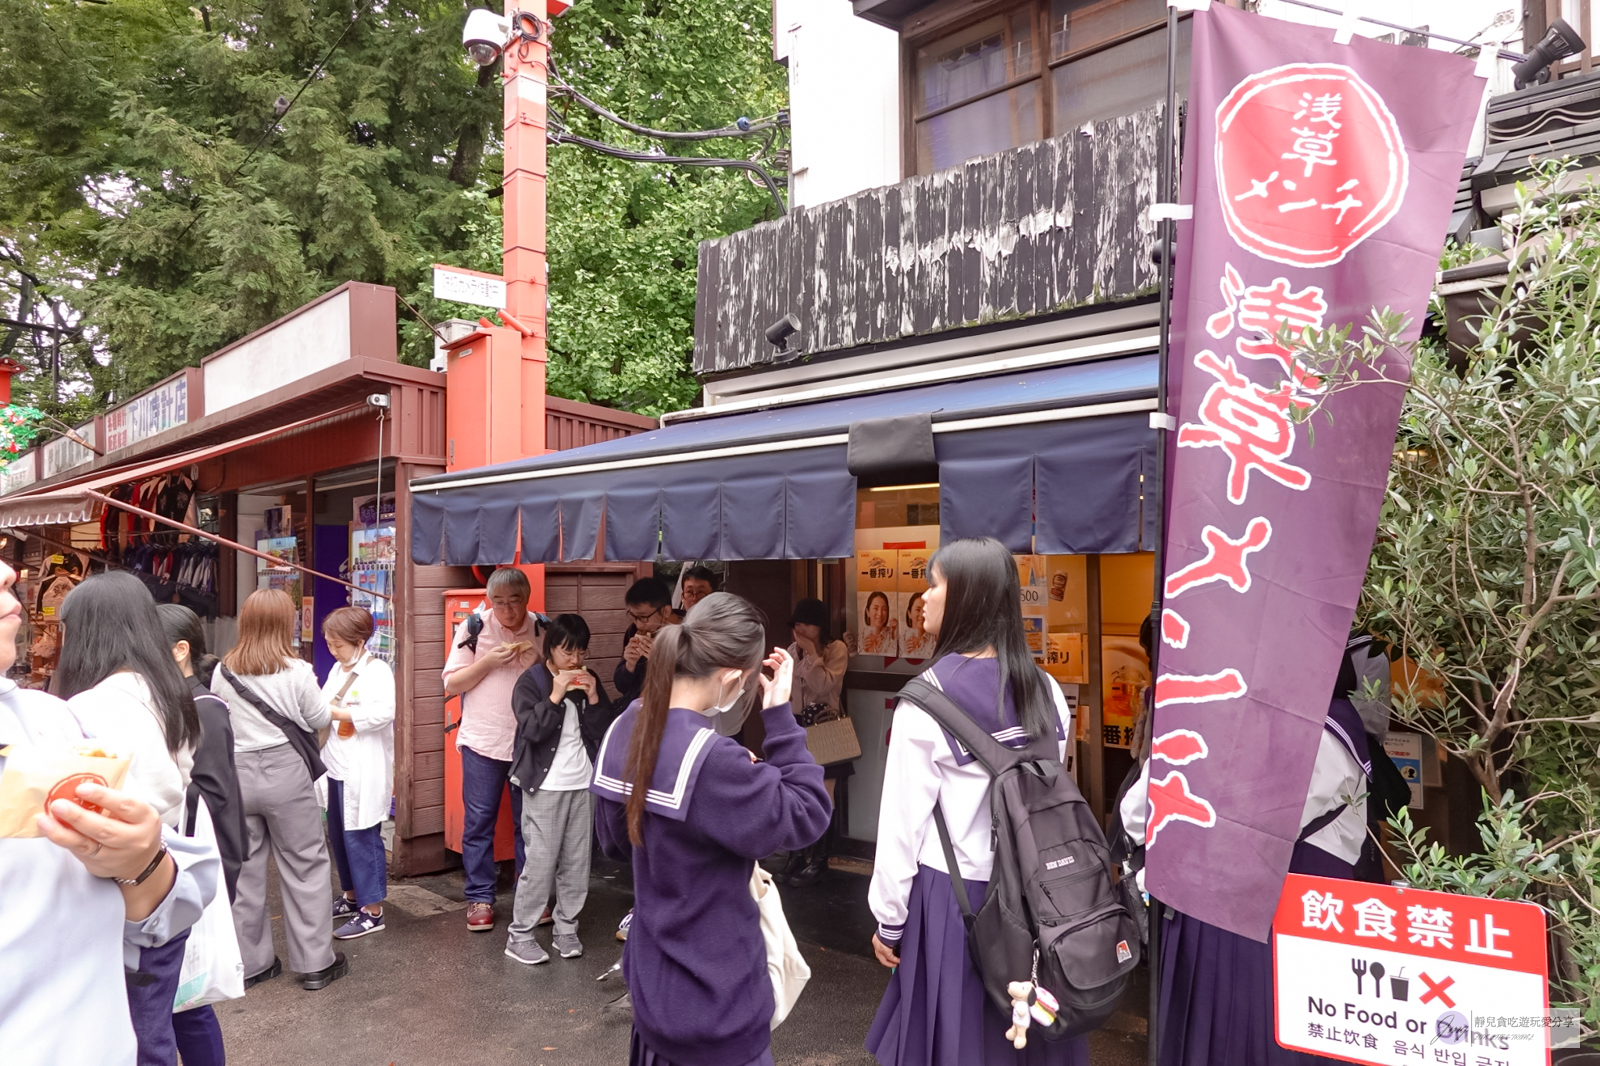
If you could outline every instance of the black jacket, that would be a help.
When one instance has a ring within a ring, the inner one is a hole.
[[[597,674],[592,669],[588,671],[595,681],[598,700],[591,704],[582,689],[570,689],[561,703],[552,702],[553,676],[544,663],[536,663],[525,671],[518,680],[513,691],[512,708],[518,723],[509,778],[513,784],[530,792],[537,791],[550,771],[558,747],[565,714],[565,699],[570,698],[577,704],[580,735],[591,763],[596,759],[599,746],[607,730],[626,705],[610,701]]]
[[[238,877],[246,849],[245,815],[234,755],[234,736],[226,703],[207,689],[198,677],[190,677],[190,683],[201,725],[201,738],[194,755],[194,762],[187,799],[184,829],[188,828],[197,797],[204,797],[213,822],[230,902],[235,896]]]
[[[614,686],[617,692],[617,703],[619,707],[619,713],[640,696],[648,668],[648,657],[641,656],[637,661],[635,669],[629,671],[625,659],[618,662],[613,674]],[[623,637],[623,648],[627,645],[638,632],[637,625],[630,624]]]

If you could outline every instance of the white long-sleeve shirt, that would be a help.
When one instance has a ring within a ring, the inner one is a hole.
[[[886,944],[898,943],[906,921],[912,881],[920,864],[948,874],[948,866],[933,819],[935,802],[941,804],[962,878],[987,882],[993,866],[989,804],[990,776],[977,760],[960,765],[943,730],[928,713],[905,699],[900,701],[894,713],[883,785],[875,863],[869,891],[869,906],[879,925],[878,936]],[[1059,686],[1052,682],[1049,686],[1062,726],[1061,757],[1070,772],[1073,766],[1068,753],[1073,739],[1073,714]],[[996,739],[1012,739],[1019,731],[1007,730]],[[931,669],[919,676],[938,685]]]
[[[175,756],[169,751],[161,714],[148,683],[140,674],[120,670],[67,701],[78,718],[92,729],[108,748],[114,748],[117,754],[132,756],[123,790],[153,805],[164,824],[177,827],[193,769],[194,746],[182,747]]]
[[[335,722],[323,751],[323,760],[330,777],[344,783],[343,825],[348,829],[362,829],[381,823],[387,816],[393,791],[395,695],[394,675],[388,664],[366,652],[350,670],[337,663],[330,671],[322,692],[330,706],[352,672],[356,675],[340,706],[351,714],[355,735],[342,738]],[[318,794],[326,807],[326,787],[319,784]]]
[[[1344,808],[1335,820],[1307,838],[1307,842],[1352,865],[1360,856],[1366,838],[1368,781],[1365,773],[1347,748],[1328,729],[1321,732],[1318,752],[1300,822],[1302,828],[1337,807]],[[1150,763],[1147,759],[1137,783],[1124,795],[1120,808],[1123,825],[1134,840],[1143,840],[1147,822]]]

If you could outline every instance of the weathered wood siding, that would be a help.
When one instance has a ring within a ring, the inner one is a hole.
[[[700,245],[694,359],[696,374],[713,374],[770,363],[774,349],[764,336],[765,328],[792,311],[803,325],[789,346],[810,355],[990,322],[1013,320],[1146,294],[1157,287],[1157,269],[1151,257],[1156,230],[1144,214],[1155,193],[1160,120],[1158,108],[1088,126],[1079,131],[833,202],[794,210],[782,219]]]

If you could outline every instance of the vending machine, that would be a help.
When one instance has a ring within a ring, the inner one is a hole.
[[[460,696],[447,696],[444,705],[445,730],[444,737],[444,833],[447,847],[459,853],[461,849],[464,820],[461,755],[456,746],[456,731],[460,724],[462,700]],[[462,589],[447,592],[445,596],[446,634],[446,658],[453,650],[456,631],[469,614],[486,604],[485,589]],[[520,831],[512,816],[508,785],[502,796],[495,834],[494,857],[496,861],[513,859],[515,835]]]

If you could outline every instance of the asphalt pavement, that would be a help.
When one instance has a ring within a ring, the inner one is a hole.
[[[632,902],[626,868],[597,862],[580,930],[585,956],[528,967],[503,955],[510,910],[509,870],[504,870],[494,932],[467,931],[461,871],[392,883],[384,932],[335,945],[351,959],[350,975],[317,992],[305,992],[287,974],[251,989],[243,1000],[218,1005],[230,1063],[239,1066],[392,1066],[514,1064],[527,1066],[612,1066],[626,1062],[630,1027],[628,1014],[605,1008],[624,992],[617,976],[597,981],[621,955],[613,932]],[[786,912],[814,975],[791,1015],[772,1037],[777,1066],[871,1066],[862,1044],[889,975],[871,958],[866,865],[845,862],[815,887],[783,890]],[[1140,1066],[1145,1060],[1143,998],[1137,988],[1106,1030],[1091,1036],[1091,1060],[1098,1066]],[[270,896],[279,956],[287,960],[275,875]],[[549,946],[549,927],[537,934]]]

